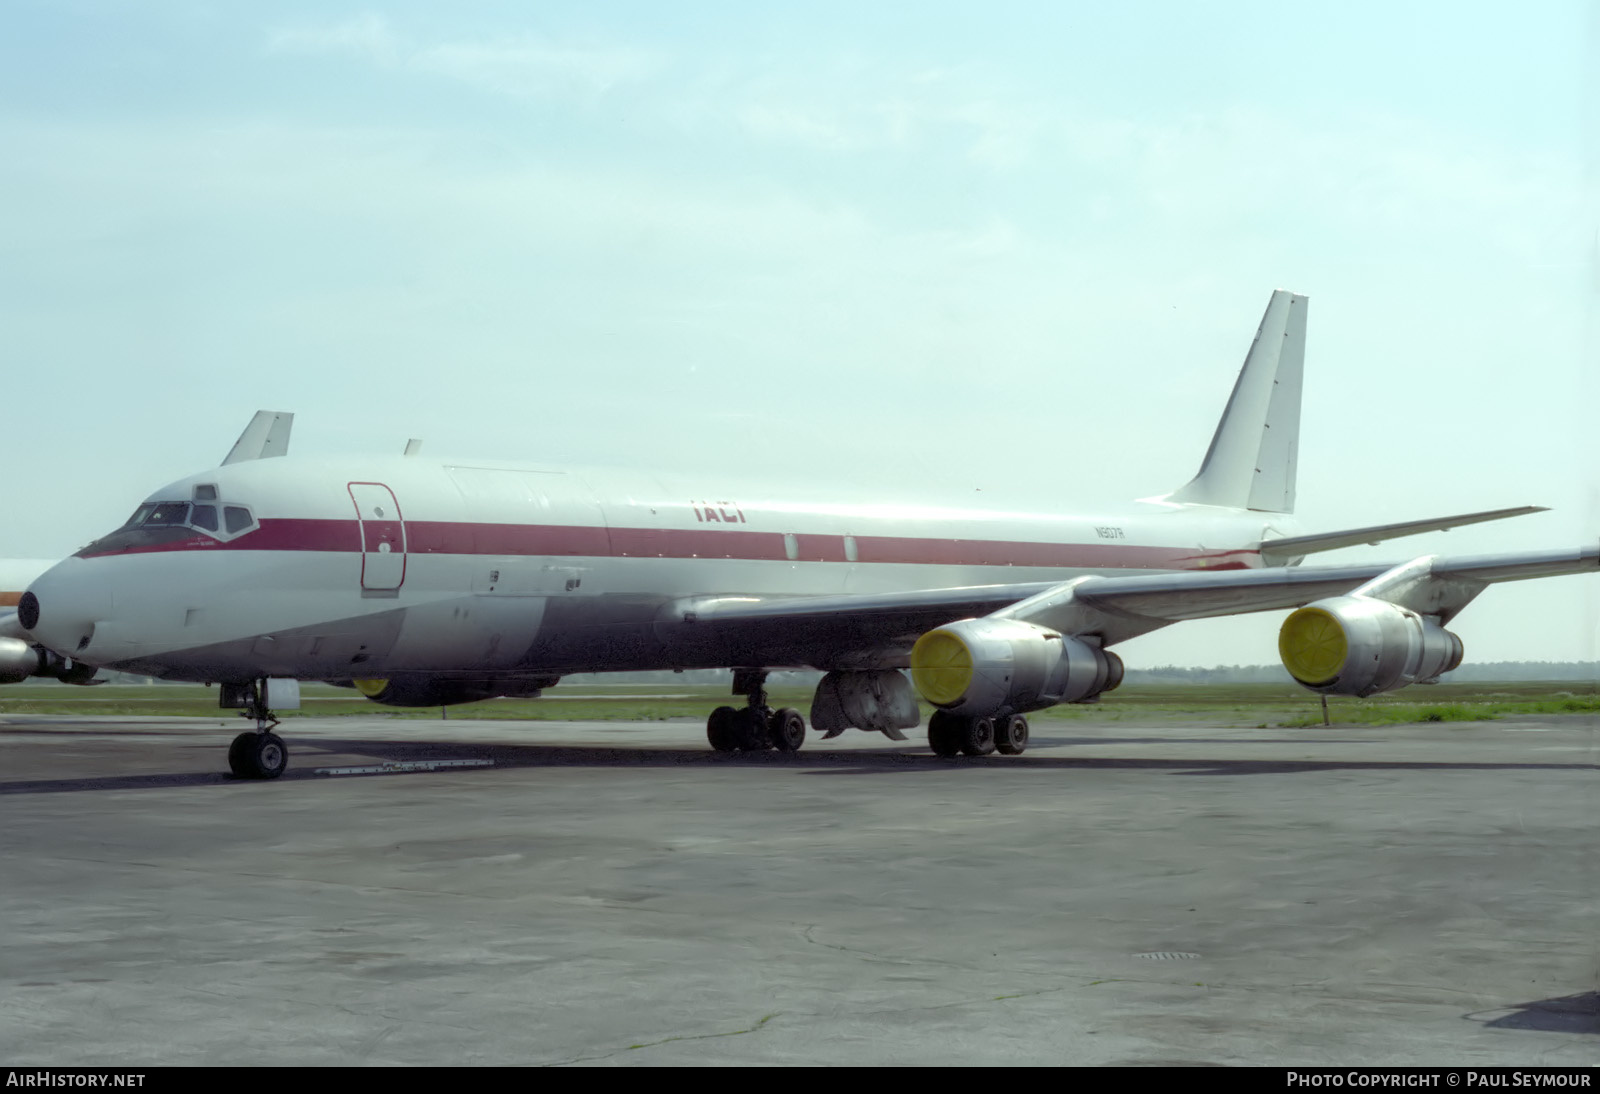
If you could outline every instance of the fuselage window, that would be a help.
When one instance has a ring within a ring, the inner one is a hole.
[[[235,506],[225,506],[224,511],[224,520],[227,533],[234,534],[250,528],[254,522],[248,509]]]
[[[195,528],[215,533],[219,527],[216,505],[197,504],[192,507],[191,523]]]

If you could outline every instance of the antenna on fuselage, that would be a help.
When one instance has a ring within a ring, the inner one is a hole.
[[[223,466],[245,461],[282,456],[287,454],[294,415],[288,412],[274,412],[261,410],[256,413],[222,463]]]
[[[412,456],[419,453],[423,443],[422,439],[416,438],[412,438],[407,441],[404,451],[404,456]]]

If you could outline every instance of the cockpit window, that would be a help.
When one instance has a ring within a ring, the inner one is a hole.
[[[231,535],[248,529],[255,523],[248,509],[236,506],[225,506],[224,511],[224,519],[227,532]]]
[[[194,501],[163,500],[147,501],[139,506],[120,529],[93,542],[78,552],[80,558],[172,545],[188,548],[207,548],[231,543],[260,529],[261,525],[249,506],[235,504],[223,505],[216,485],[201,484],[193,489]]]
[[[188,527],[224,539],[255,529],[257,523],[250,509],[243,506],[171,501],[161,501],[142,504],[123,526],[122,530],[147,529],[162,527]]]
[[[145,512],[142,520],[138,521],[137,527],[149,527],[183,525],[188,522],[190,505],[186,502],[160,502],[142,508]]]

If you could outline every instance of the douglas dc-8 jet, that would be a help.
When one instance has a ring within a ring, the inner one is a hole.
[[[1118,686],[1124,669],[1113,645],[1181,620],[1296,608],[1280,628],[1280,654],[1293,677],[1312,691],[1361,697],[1435,679],[1461,663],[1462,643],[1444,626],[1490,583],[1600,569],[1600,548],[1324,567],[1298,565],[1312,553],[1535,511],[1533,506],[1309,535],[1292,525],[1307,298],[1274,292],[1197,476],[1176,491],[1115,514],[1083,516],[944,508],[818,492],[802,499],[723,479],[484,461],[431,462],[416,450],[386,458],[312,460],[286,456],[291,415],[259,412],[221,467],[183,478],[151,494],[123,526],[42,574],[18,600],[14,641],[69,663],[222,685],[222,702],[256,721],[232,743],[229,765],[240,777],[276,777],[288,759],[271,710],[298,703],[298,679],[351,683],[377,703],[431,707],[501,696],[535,696],[566,673],[728,667],[745,705],[718,707],[707,720],[710,745],[721,751],[800,748],[807,728],[800,711],[769,709],[763,684],[770,668],[823,669],[808,717],[828,737],[853,727],[898,739],[921,720],[912,687],[935,709],[926,733],[938,755],[1023,752],[1029,711],[1091,699]]]

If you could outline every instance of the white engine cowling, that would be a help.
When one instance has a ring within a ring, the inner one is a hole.
[[[1115,688],[1123,678],[1123,664],[1117,655],[1077,638],[1015,619],[985,618],[959,621],[928,632],[917,640],[910,657],[912,681],[925,700],[951,713],[973,717],[992,717],[1041,709],[1061,703],[1084,700]]]
[[[1279,649],[1284,666],[1302,686],[1323,693],[1363,697],[1434,679],[1460,665],[1464,650],[1459,637],[1419,614],[1389,602],[1363,596],[1341,596],[1314,602],[1290,614],[1280,630]]]
[[[0,683],[17,683],[39,673],[41,668],[41,661],[38,650],[25,641],[14,638],[0,638]]]
[[[21,639],[0,636],[0,684],[18,683],[32,676],[53,678],[64,683],[82,685],[92,683],[97,670],[92,666],[70,660]]]

